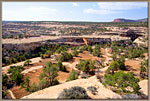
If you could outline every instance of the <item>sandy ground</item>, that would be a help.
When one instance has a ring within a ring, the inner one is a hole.
[[[18,66],[23,65],[25,61],[21,61],[23,62],[19,62],[15,64],[13,64],[8,66],[2,67],[2,73],[7,73],[7,72],[11,65],[12,66]],[[39,57],[30,59],[32,62],[31,61],[32,64],[37,63],[41,60],[42,60],[41,57]]]
[[[42,68],[44,67],[42,66],[35,66],[37,67],[32,67],[28,69],[26,69],[20,73],[25,74],[32,71],[33,72],[37,72],[35,70]]]
[[[68,63],[70,62],[62,62],[63,65],[66,65],[70,68],[75,70],[79,70],[76,68],[76,64],[78,64],[78,62]]]
[[[125,60],[125,65],[128,69],[128,70],[124,72],[129,72],[129,71],[134,73],[136,77],[140,78],[140,65],[141,61],[137,60]]]
[[[140,91],[144,93],[144,94],[148,96],[148,80],[143,80],[139,82],[139,84],[141,88],[141,90]]]
[[[51,87],[35,92],[27,96],[25,96],[21,99],[57,99],[58,96],[61,91],[63,91],[63,89],[67,88],[67,89],[75,86],[79,86],[85,88],[87,91],[87,87],[92,86],[96,87],[98,92],[97,95],[93,95],[89,94],[89,93],[88,91],[88,95],[92,97],[94,99],[99,99],[114,98],[121,98],[121,96],[104,87],[98,80],[94,75],[93,77],[91,77],[87,79],[79,79],[64,83],[65,84],[62,84]]]

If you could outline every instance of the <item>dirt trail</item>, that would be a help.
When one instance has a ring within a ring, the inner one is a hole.
[[[8,91],[10,94],[12,98],[12,99],[16,99],[16,98],[11,90],[8,90]]]

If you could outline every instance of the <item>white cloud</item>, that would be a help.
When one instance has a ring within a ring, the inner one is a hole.
[[[9,10],[11,9],[7,10],[5,10],[1,13],[3,13],[2,16],[3,18],[1,19],[6,20],[16,20],[20,21],[19,20],[27,21],[34,20],[32,21],[41,20],[48,20],[53,17],[55,18],[56,15],[57,17],[58,11],[58,10],[53,8],[43,7],[29,7],[27,8],[22,8],[14,10]]]
[[[84,13],[91,14],[109,14],[120,13],[122,12],[118,12],[110,10],[103,10],[97,9],[99,10],[95,9],[86,9],[85,11],[84,9]]]
[[[136,9],[140,8],[147,7],[148,3],[146,2],[99,2],[98,5],[100,9],[111,10],[123,10]]]
[[[69,13],[74,13],[71,11],[69,11]]]
[[[53,15],[56,14],[57,10],[52,8],[44,7],[30,7],[26,9],[30,12],[31,12],[43,14],[49,14]]]
[[[78,4],[76,3],[72,3],[73,6],[78,6]]]
[[[83,12],[89,14],[110,14],[119,13],[123,13],[124,10],[136,9],[143,8],[148,6],[147,3],[148,2],[101,2],[97,3],[97,4],[99,8],[97,9],[92,9],[92,8],[84,10]]]

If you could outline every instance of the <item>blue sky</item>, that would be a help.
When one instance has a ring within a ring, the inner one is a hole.
[[[116,18],[136,19],[148,18],[148,6],[147,2],[2,2],[2,20],[11,21],[88,21],[105,22],[109,22]]]

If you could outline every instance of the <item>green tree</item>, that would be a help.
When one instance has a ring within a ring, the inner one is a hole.
[[[10,79],[15,82],[16,85],[20,85],[20,83],[22,83],[23,74],[22,76],[21,71],[17,70],[17,71],[12,72],[10,76]]]
[[[46,66],[43,70],[43,73],[40,74],[40,80],[44,79],[48,80],[50,85],[52,86],[55,80],[58,75],[58,73],[57,75],[58,69],[56,67],[56,65],[55,65],[50,62],[48,62]]]
[[[109,74],[114,74],[114,71],[118,70],[119,66],[118,62],[117,61],[113,61],[109,66],[109,67],[106,72]]]
[[[71,74],[70,72],[68,79],[67,77],[67,81],[70,81],[78,79],[78,76],[77,71],[76,73],[74,69],[72,69]]]
[[[100,46],[96,45],[94,50],[93,51],[93,55],[98,57],[102,57],[101,56]]]
[[[144,62],[141,62],[140,71],[140,77],[144,79],[145,79],[147,72],[146,74],[147,70],[146,65]]]
[[[68,61],[73,58],[72,54],[70,53],[68,53],[64,51],[60,54],[62,55],[59,57],[59,61]]]
[[[6,74],[2,74],[2,84],[3,88],[5,86],[7,86],[9,80],[7,75]]]
[[[29,66],[32,61],[31,60],[27,60],[24,62],[24,66]]]
[[[119,65],[118,68],[122,70],[125,70],[126,68],[125,63],[125,59],[122,55],[121,58],[117,59],[118,65]]]
[[[90,64],[89,60],[80,60],[80,64],[77,64],[76,67],[80,70],[81,70],[86,73],[89,73],[90,69]]]
[[[30,85],[30,81],[29,76],[26,76],[24,80],[23,85],[26,89],[26,91],[29,91]]]
[[[61,61],[58,61],[57,65],[60,71],[66,72],[67,71],[65,66],[63,65]]]
[[[80,53],[76,50],[73,51],[73,56],[75,56],[75,57]]]
[[[125,93],[131,93],[131,92],[133,93],[140,94],[140,91],[139,90],[141,89],[138,83],[139,83],[140,80],[139,79],[134,77],[134,75],[130,72],[126,73],[122,71],[118,71],[120,72],[117,72],[114,74],[113,75],[109,74],[105,74],[104,79],[103,85],[107,86],[108,85],[118,89],[122,92]],[[134,90],[132,91],[128,90],[125,88],[130,87]]]
[[[92,52],[93,51],[91,46],[88,46],[88,50],[91,54]]]

